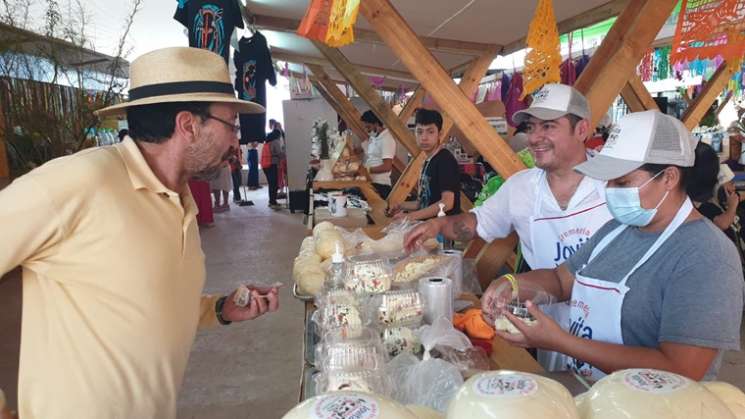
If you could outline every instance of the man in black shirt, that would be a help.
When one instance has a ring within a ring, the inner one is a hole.
[[[458,163],[452,154],[439,142],[442,126],[442,116],[438,111],[423,109],[418,109],[415,117],[416,127],[415,131],[417,143],[421,151],[427,153],[427,159],[423,167],[418,184],[418,201],[408,201],[390,209],[388,213],[396,218],[408,217],[413,220],[424,220],[436,217],[440,209],[440,203],[444,204],[444,210],[447,215],[455,215],[461,213],[460,202],[460,173]]]

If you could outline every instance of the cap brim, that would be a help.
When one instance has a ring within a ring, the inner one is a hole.
[[[126,102],[100,109],[94,112],[95,116],[102,117],[116,115],[124,115],[128,107],[161,103],[186,102],[203,102],[228,103],[238,105],[238,113],[262,113],[266,112],[265,108],[258,104],[222,94],[208,93],[198,94],[200,93],[191,93],[189,94],[184,94],[157,96]]]
[[[554,120],[563,117],[569,113],[565,111],[543,108],[529,108],[517,112],[513,115],[512,119],[514,123],[518,125],[523,122],[526,122],[531,116],[545,121]]]
[[[645,163],[641,162],[619,159],[607,156],[602,154],[599,154],[576,166],[575,170],[589,177],[600,180],[607,181],[621,177],[641,167]]]

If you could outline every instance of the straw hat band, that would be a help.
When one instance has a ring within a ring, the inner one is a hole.
[[[201,93],[216,93],[233,95],[233,86],[228,83],[213,81],[182,81],[180,82],[174,82],[148,85],[130,89],[129,94],[130,100],[136,100],[154,97],[178,94]]]

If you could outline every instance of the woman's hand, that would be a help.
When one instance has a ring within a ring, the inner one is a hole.
[[[506,316],[511,323],[522,333],[520,334],[512,334],[500,331],[496,331],[497,335],[503,339],[516,346],[527,348],[536,348],[548,350],[559,351],[565,341],[572,337],[565,331],[550,317],[544,313],[531,301],[526,301],[526,307],[529,312],[536,320],[535,324],[529,325],[510,313],[504,308],[501,313]]]

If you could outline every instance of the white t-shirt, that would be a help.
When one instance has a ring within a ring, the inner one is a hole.
[[[485,201],[483,205],[470,211],[477,216],[477,234],[484,240],[488,242],[498,238],[504,238],[514,231],[519,235],[522,253],[526,261],[530,263],[536,259],[531,241],[532,218],[535,209],[537,194],[541,194],[539,213],[541,217],[559,217],[575,213],[601,198],[598,193],[604,193],[605,182],[587,177],[583,178],[575,193],[572,197],[566,210],[561,209],[543,176],[539,176],[543,170],[538,168],[534,168],[521,171],[510,177],[494,195]],[[603,206],[602,212],[595,216],[604,218],[601,222],[606,222],[612,218],[611,214],[607,211],[607,207]]]
[[[365,151],[365,167],[370,168],[382,165],[384,159],[394,159],[396,152],[396,142],[388,129],[386,129],[375,137],[370,137],[369,140],[362,142],[362,146]],[[391,171],[381,173],[369,173],[373,183],[387,185],[391,185]]]

